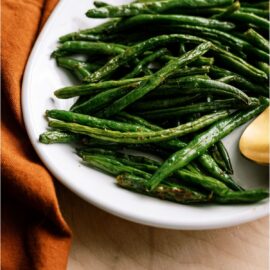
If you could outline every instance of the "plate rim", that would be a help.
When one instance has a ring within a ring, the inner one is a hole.
[[[136,223],[152,226],[154,227],[180,230],[203,230],[223,228],[235,226],[261,218],[269,214],[270,202],[267,203],[268,207],[258,209],[251,214],[252,209],[249,209],[240,215],[238,215],[238,219],[231,220],[224,218],[223,219],[219,217],[218,220],[213,220],[210,225],[202,222],[198,223],[192,222],[191,223],[185,222],[174,224],[142,218],[133,214],[127,212],[120,209],[116,209],[107,205],[106,206],[100,202],[92,198],[90,198],[73,186],[61,176],[54,166],[51,165],[49,161],[43,153],[38,144],[31,129],[30,112],[27,105],[28,96],[27,93],[28,85],[31,80],[30,72],[40,45],[45,38],[53,25],[54,19],[57,15],[59,10],[63,8],[68,1],[66,0],[62,0],[57,5],[43,27],[37,39],[36,40],[26,64],[23,77],[21,99],[23,118],[27,134],[33,147],[44,165],[53,176],[65,186],[81,198],[95,206],[105,211],[114,215]]]

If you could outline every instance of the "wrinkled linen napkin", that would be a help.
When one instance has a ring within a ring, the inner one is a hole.
[[[57,3],[57,0],[3,0],[1,9],[2,29],[2,46],[1,59],[2,75],[1,79],[2,85],[1,146],[2,192],[2,218],[1,222],[2,236],[2,252],[1,265],[3,270],[45,269],[56,270],[66,268],[71,239],[71,232],[61,214],[56,195],[53,178],[41,163],[34,151],[27,136],[23,121],[21,103],[21,87],[24,69],[33,45],[47,18]]]

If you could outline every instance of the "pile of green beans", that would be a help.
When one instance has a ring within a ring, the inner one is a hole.
[[[154,197],[184,204],[205,203],[227,204],[252,203],[265,199],[269,196],[268,190],[262,189],[245,190],[232,176],[234,168],[222,139],[234,130],[258,115],[269,106],[269,49],[268,32],[270,24],[269,19],[269,3],[264,1],[204,0],[139,0],[120,6],[114,6],[101,1],[94,1],[95,8],[88,9],[86,16],[90,18],[110,18],[106,22],[95,27],[67,34],[59,38],[59,46],[52,54],[58,66],[66,70],[78,80],[77,84],[54,90],[55,96],[60,99],[74,99],[74,103],[69,110],[47,110],[46,115],[50,129],[39,136],[40,142],[45,144],[60,143],[72,144],[85,165],[95,168],[116,177],[116,182],[120,187]]]

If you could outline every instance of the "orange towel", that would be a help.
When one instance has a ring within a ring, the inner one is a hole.
[[[39,160],[30,143],[24,127],[21,106],[21,85],[25,66],[33,45],[41,27],[56,4],[58,0],[2,0],[2,52],[1,56],[2,74],[2,117],[1,121],[2,127],[2,156],[1,160],[2,170],[2,256],[1,265],[3,270],[46,269],[66,269],[67,260],[70,246],[71,233],[60,212],[52,177]]]

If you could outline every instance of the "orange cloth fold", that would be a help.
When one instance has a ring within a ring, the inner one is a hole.
[[[57,0],[3,0],[1,9],[2,31],[2,51],[1,55],[2,77],[2,94],[1,141],[2,197],[2,229],[1,266],[3,270],[23,269],[66,269],[71,237],[71,233],[60,212],[52,177],[40,162],[31,145],[25,130],[22,116],[21,99],[21,85],[25,66],[33,45],[40,29],[57,3]]]

